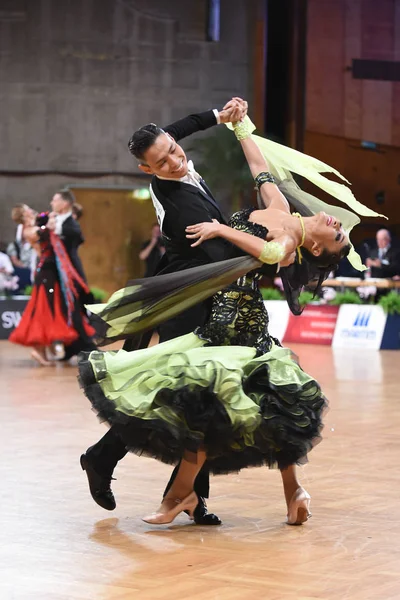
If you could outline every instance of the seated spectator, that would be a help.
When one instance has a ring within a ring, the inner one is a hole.
[[[7,292],[11,292],[15,291],[18,287],[18,278],[14,274],[14,269],[11,261],[9,257],[5,252],[6,248],[4,244],[0,242],[0,294]]]
[[[385,229],[382,229],[377,232],[376,236],[377,248],[371,251],[370,255],[366,260],[366,265],[370,270],[370,276],[373,278],[391,278],[400,274],[400,249],[393,247],[391,241],[391,235],[389,231]]]
[[[19,290],[22,291],[32,283],[33,277],[35,271],[37,258],[36,252],[32,248],[31,244],[24,239],[24,234],[23,219],[24,213],[27,209],[26,205],[22,204],[17,204],[12,210],[11,215],[12,219],[17,225],[16,235],[14,241],[9,244],[7,248],[7,253],[10,258],[15,270],[15,274],[19,277]]]

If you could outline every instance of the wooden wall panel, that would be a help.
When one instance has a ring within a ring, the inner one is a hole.
[[[380,0],[379,3],[367,1],[362,2],[361,34],[362,58],[376,60],[394,60],[394,0]],[[384,144],[392,144],[392,107],[393,83],[380,81],[363,81],[362,115],[362,138]]]
[[[315,156],[337,168],[351,183],[353,192],[358,199],[371,208],[386,215],[390,219],[387,223],[378,219],[363,219],[364,225],[355,231],[354,241],[361,241],[367,236],[366,231],[374,232],[379,225],[385,224],[400,238],[400,220],[399,195],[400,187],[397,180],[400,174],[400,148],[384,146],[379,153],[361,148],[360,140],[348,140],[342,137],[334,137],[312,132],[307,132],[305,140],[305,153]],[[378,205],[376,201],[376,193],[385,191],[385,201],[383,205]],[[335,204],[334,200],[329,197],[328,201]],[[313,193],[317,193],[313,187]]]
[[[362,106],[361,119],[362,123],[361,132],[362,139],[372,141],[379,144],[385,144],[390,145],[392,142],[392,107],[393,83],[384,81],[363,81],[362,96]]]
[[[368,80],[354,80],[350,69],[353,59],[400,60],[400,0],[315,0],[309,0],[308,31],[308,60],[305,152],[321,159],[337,168],[352,182],[355,195],[362,202],[389,217],[387,226],[400,238],[400,83]],[[377,220],[367,219],[355,232],[355,242],[370,237],[381,223]],[[365,150],[361,146],[361,139],[379,143],[378,151]],[[385,192],[384,205],[378,205],[376,199],[377,192]]]
[[[307,73],[307,104],[306,113],[307,125],[311,130],[334,135],[344,135],[343,108],[343,98],[344,94],[343,79],[344,50],[343,46],[344,32],[344,4],[335,0],[325,0],[316,2],[313,0],[309,2],[308,16]]]
[[[348,138],[362,138],[362,124],[361,115],[362,97],[363,81],[354,79],[350,70],[346,70],[344,74],[344,136]],[[344,49],[345,69],[352,65],[352,59],[360,58],[362,53],[361,42],[361,20],[362,0],[346,0],[345,10]]]
[[[392,121],[393,125],[392,130],[392,144],[400,147],[400,82],[393,83],[393,104]],[[394,60],[400,61],[400,2],[396,2],[395,8],[394,31]]]
[[[362,25],[361,29],[362,47],[362,58],[366,59],[381,60],[393,60],[394,42],[394,28],[395,0],[379,0],[379,2],[372,0],[364,0],[362,3]]]
[[[352,59],[400,60],[400,0],[394,0],[309,0],[308,31],[308,56],[306,130],[315,132],[355,139],[363,139],[386,145],[400,146],[400,83],[354,80],[350,70]]]
[[[392,104],[393,108],[392,117],[392,145],[400,147],[400,83],[395,82],[393,86],[393,90],[392,92],[393,96],[393,100]],[[400,37],[400,31],[399,34]]]
[[[151,200],[135,200],[130,189],[120,189],[79,188],[72,188],[77,201],[83,206],[84,213],[80,223],[85,239],[85,243],[79,250],[90,286],[100,287],[110,293],[125,286],[128,279],[143,276],[144,266],[138,257],[142,242],[150,237],[152,224],[155,220],[154,210]]]

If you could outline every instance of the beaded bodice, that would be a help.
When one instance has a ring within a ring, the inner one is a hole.
[[[207,323],[203,326],[198,328],[195,332],[200,338],[207,341],[209,345],[233,345],[248,346],[256,348],[258,356],[270,351],[272,340],[268,332],[268,314],[265,308],[259,287],[260,273],[256,271],[252,271],[213,296],[211,315]],[[234,213],[229,222],[230,227],[249,233],[265,240],[268,232],[266,228],[249,220],[249,216],[255,209],[251,208]]]

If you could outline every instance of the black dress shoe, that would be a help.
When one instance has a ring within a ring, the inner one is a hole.
[[[212,526],[221,525],[221,521],[218,516],[212,513],[208,513],[207,507],[204,498],[199,497],[199,502],[194,512],[194,522],[199,525],[203,525]]]
[[[91,464],[86,454],[82,454],[80,458],[80,463],[82,468],[86,473],[88,480],[90,492],[93,499],[98,505],[107,510],[114,510],[116,507],[116,502],[111,487],[111,483],[112,477],[107,478],[97,473],[93,466]]]

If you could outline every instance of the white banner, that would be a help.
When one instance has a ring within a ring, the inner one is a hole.
[[[386,322],[386,315],[381,306],[373,305],[349,305],[341,305],[338,317],[332,345],[335,348],[351,348],[380,349],[383,334]]]
[[[277,338],[281,343],[285,334],[289,318],[290,311],[286,300],[283,301],[279,300],[276,301],[268,300],[263,302],[269,315],[269,325],[268,329],[271,336]]]

